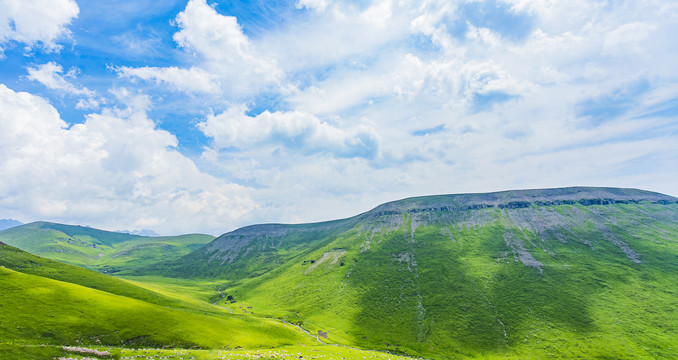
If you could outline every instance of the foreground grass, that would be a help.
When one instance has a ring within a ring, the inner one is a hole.
[[[238,349],[215,349],[209,350],[187,349],[154,349],[150,348],[138,349],[98,346],[82,347],[82,352],[65,350],[65,347],[45,345],[40,346],[30,345],[22,345],[0,344],[0,358],[20,360],[27,359],[82,359],[86,358],[93,359],[99,359],[134,360],[138,359],[213,360],[239,360],[262,359],[290,360],[309,359],[367,359],[402,360],[410,358],[387,353],[327,345],[305,346],[284,346],[273,349],[258,349],[254,350]],[[85,352],[92,350],[102,353],[108,353],[111,355],[95,355]]]

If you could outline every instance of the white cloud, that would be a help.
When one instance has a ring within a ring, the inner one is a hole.
[[[164,233],[189,232],[199,230],[219,234],[240,224],[241,219],[257,207],[250,197],[251,189],[231,184],[200,172],[194,163],[176,150],[177,139],[168,132],[156,129],[154,123],[144,115],[149,103],[147,98],[135,96],[122,89],[115,92],[120,99],[128,102],[130,107],[120,110],[105,109],[101,114],[89,114],[85,122],[68,128],[55,109],[45,99],[23,92],[15,92],[0,83],[0,126],[4,129],[0,134],[0,171],[4,174],[0,183],[0,208],[18,218],[73,222],[111,229],[131,227],[140,228],[151,228]]]
[[[379,0],[372,3],[361,3],[337,1],[326,2],[306,1],[298,3],[321,11],[314,11],[313,15],[298,22],[287,24],[276,31],[266,32],[258,36],[252,43],[258,49],[270,58],[275,59],[278,66],[289,78],[298,75],[304,77],[314,72],[318,68],[333,68],[338,66],[346,68],[363,67],[374,57],[386,56],[391,50],[401,50],[401,42],[410,35],[409,23],[412,9],[408,2],[400,1]],[[296,79],[287,79],[294,83]]]
[[[213,75],[197,67],[192,67],[189,69],[183,69],[175,67],[147,67],[135,68],[123,66],[115,69],[121,77],[137,78],[148,81],[154,81],[158,84],[165,83],[173,86],[176,90],[193,93],[203,93],[214,94],[219,92],[219,86],[218,79]]]
[[[364,125],[348,131],[322,121],[313,115],[297,111],[289,112],[270,112],[266,111],[254,117],[249,116],[245,113],[247,109],[243,106],[237,106],[217,115],[209,115],[205,121],[198,124],[199,128],[208,136],[214,139],[214,146],[218,149],[235,147],[240,148],[247,148],[264,144],[268,145],[281,146],[291,151],[298,151],[303,154],[326,153],[341,157],[359,157],[374,158],[378,152],[378,137],[373,129]]]
[[[63,71],[62,67],[54,62],[47,62],[49,63],[27,68],[29,74],[28,79],[39,82],[48,88],[54,90],[58,90],[74,96],[81,96],[85,98],[80,99],[76,107],[79,109],[93,109],[99,107],[99,97],[94,91],[90,90],[86,87],[78,87],[70,82],[62,75]],[[75,77],[75,69],[73,69],[66,74],[67,77]]]
[[[361,19],[376,26],[380,27],[384,27],[390,19],[392,15],[392,0],[380,0],[376,1],[360,15]]]
[[[606,53],[616,53],[621,52],[625,53],[630,51],[638,53],[642,52],[641,42],[645,40],[657,26],[653,24],[638,22],[631,22],[633,23],[623,24],[607,34],[604,39],[603,50]]]
[[[325,10],[329,5],[329,1],[327,0],[298,0],[296,4],[296,7],[300,9],[303,8],[314,9],[321,12]]]
[[[183,11],[176,16],[176,25],[181,29],[172,36],[178,46],[194,55],[197,65],[187,69],[180,69],[176,67],[145,67],[136,69],[127,67],[120,68],[118,72],[121,76],[135,77],[145,80],[171,84],[177,91],[215,93],[222,92],[233,97],[244,97],[270,87],[277,87],[285,74],[278,68],[275,61],[260,54],[252,45],[249,39],[243,32],[235,17],[219,14],[203,0],[190,0]]]
[[[1,0],[0,5],[0,53],[2,49],[2,45],[11,41],[23,42],[30,47],[40,44],[48,51],[56,51],[62,47],[55,42],[60,38],[70,34],[67,27],[79,13],[78,5],[72,0],[34,0],[30,1],[18,0]]]

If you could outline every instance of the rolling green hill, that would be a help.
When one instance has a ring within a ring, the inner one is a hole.
[[[169,259],[176,258],[189,253],[214,239],[212,235],[193,234],[177,236],[159,237],[150,237],[133,235],[122,233],[104,231],[88,227],[67,225],[45,222],[36,222],[15,227],[0,232],[0,241],[37,255],[107,273],[114,273],[150,264],[162,259]]]
[[[636,359],[641,358],[675,358],[678,353],[678,198],[635,189],[573,188],[419,197],[388,203],[353,218],[329,222],[298,225],[271,224],[250,226],[222,235],[202,248],[180,258],[140,268],[135,274],[193,278],[219,279],[229,286],[223,293],[231,298],[222,302],[238,313],[279,317],[298,324],[332,342],[436,358],[504,358],[519,359],[566,358]]]
[[[154,304],[195,310],[195,306],[187,304],[172,296],[166,296],[139,286],[124,280],[72,265],[37,256],[0,242],[0,266],[7,269],[23,273],[74,284],[93,289],[148,302]]]
[[[274,320],[234,315],[223,309],[213,306],[195,306],[180,300],[153,292],[125,281],[92,271],[42,258],[0,243],[0,353],[15,358],[41,358],[45,352],[51,355],[54,345],[69,345],[84,344],[135,347],[234,348],[268,348],[289,345],[313,345],[315,340],[293,327]],[[16,356],[23,352],[25,356]]]

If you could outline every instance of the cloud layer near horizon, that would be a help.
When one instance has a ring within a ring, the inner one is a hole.
[[[91,74],[79,69],[76,60],[28,60],[16,83],[47,89],[32,95],[3,85],[2,126],[36,126],[42,130],[2,144],[1,154],[12,161],[17,177],[61,178],[56,184],[34,180],[25,183],[3,180],[4,212],[21,220],[39,219],[68,220],[109,227],[149,227],[159,232],[202,231],[218,233],[252,222],[308,222],[353,215],[389,200],[416,195],[578,185],[637,187],[677,195],[678,133],[678,48],[671,36],[678,31],[678,6],[669,1],[634,2],[485,0],[481,1],[354,1],[301,0],[289,8],[270,9],[256,4],[189,1],[173,12],[149,2],[136,3],[129,13],[159,13],[143,34],[132,30],[117,38],[130,57],[105,64],[105,71]],[[104,50],[78,45],[79,28],[67,28],[76,16],[84,17],[95,4],[79,4],[64,2],[49,21],[50,34],[26,35],[0,28],[0,46],[8,49],[22,45],[45,54]],[[28,154],[23,151],[47,136],[55,143],[73,143],[87,151],[78,153],[61,144],[47,153]],[[17,7],[4,22],[17,24],[33,10]],[[74,109],[82,112],[83,121],[63,117]],[[175,27],[162,31],[153,21],[171,22]],[[56,41],[74,38],[71,51]],[[166,47],[167,58],[157,59],[159,46]],[[123,87],[139,89],[124,96]],[[84,194],[97,201],[84,202]]]
[[[138,228],[154,228],[160,226],[168,233],[189,232],[196,228],[215,233],[220,231],[216,224],[239,219],[255,208],[246,188],[222,181],[199,171],[191,160],[176,151],[177,139],[166,131],[158,130],[144,112],[149,104],[145,96],[131,96],[125,89],[117,89],[117,95],[130,106],[124,109],[105,109],[102,113],[89,115],[84,123],[68,127],[53,107],[42,98],[23,92],[15,92],[0,84],[0,124],[4,130],[0,136],[0,170],[3,174],[0,192],[7,195],[0,198],[0,208],[34,214],[37,218],[68,222],[75,217],[86,223],[97,223],[110,229],[120,229],[130,226]]]

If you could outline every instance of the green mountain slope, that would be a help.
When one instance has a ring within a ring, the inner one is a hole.
[[[136,285],[124,280],[72,265],[67,264],[34,255],[0,242],[0,267],[28,274],[74,284],[86,287],[159,305],[193,309],[195,306],[189,305],[171,296],[165,296],[158,293]]]
[[[10,352],[14,349],[29,349],[30,345],[81,344],[94,344],[120,346],[185,347],[215,348],[220,347],[266,348],[287,345],[312,345],[314,340],[291,326],[273,320],[233,315],[215,307],[210,311],[140,288],[125,281],[74,266],[59,263],[32,255],[0,243],[0,333],[0,348]]]
[[[412,198],[385,204],[353,218],[330,222],[299,225],[255,225],[227,233],[202,248],[177,260],[155,264],[138,270],[137,274],[160,274],[168,276],[218,278],[228,282],[229,288],[224,292],[233,298],[225,303],[237,312],[267,314],[299,323],[312,332],[326,334],[329,341],[438,358],[674,358],[678,350],[678,198],[634,189],[596,188],[566,188]]]
[[[159,260],[176,258],[189,253],[214,239],[211,235],[194,234],[164,237],[148,237],[105,231],[87,227],[67,225],[45,222],[36,222],[15,227],[0,232],[0,241],[37,255],[68,263],[85,267],[103,272],[113,273],[123,270],[127,270],[150,264]]]

